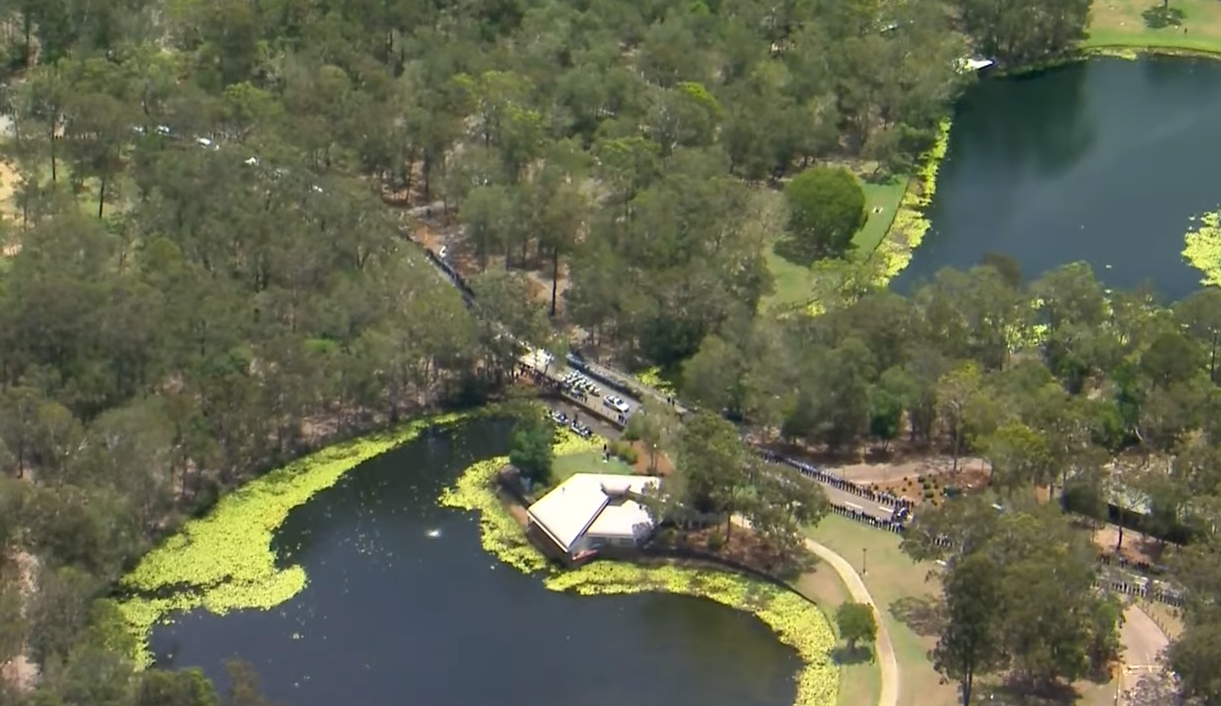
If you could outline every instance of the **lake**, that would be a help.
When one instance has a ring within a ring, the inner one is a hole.
[[[1176,300],[1198,288],[1201,274],[1184,262],[1181,253],[1191,217],[1215,208],[1221,199],[1221,61],[1149,57],[1135,61],[1101,58],[1017,78],[984,80],[967,92],[956,109],[947,156],[940,169],[935,197],[927,213],[932,227],[895,286],[903,292],[947,266],[965,269],[978,263],[986,252],[999,252],[1016,258],[1028,280],[1069,261],[1087,261],[1108,286],[1128,288],[1148,281],[1164,296]]]
[[[177,617],[174,624],[156,628],[150,641],[160,666],[199,667],[223,684],[223,660],[236,655],[256,666],[269,698],[293,706],[331,706],[343,702],[369,706],[469,704],[582,706],[790,705],[801,660],[756,618],[706,600],[662,594],[586,597],[550,591],[539,580],[500,563],[481,549],[477,516],[437,506],[438,495],[472,462],[508,453],[508,428],[504,423],[478,421],[428,435],[366,463],[292,513],[275,538],[283,562],[302,564],[310,577],[307,589],[277,610],[216,616],[202,611]]]

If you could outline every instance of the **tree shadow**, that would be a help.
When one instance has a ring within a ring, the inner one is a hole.
[[[838,666],[847,666],[874,662],[874,651],[871,645],[865,644],[859,644],[850,650],[846,645],[841,645],[830,650],[829,655],[834,663]]]
[[[786,261],[794,265],[805,268],[810,268],[816,258],[794,238],[786,236],[776,241],[773,247],[775,254]]]
[[[890,613],[920,636],[935,636],[940,634],[944,625],[945,619],[942,606],[935,598],[907,596],[893,601],[889,607]]]
[[[1081,693],[1070,684],[1060,683],[1046,684],[1037,686],[1017,680],[1011,680],[990,689],[984,689],[981,694],[987,694],[989,706],[1070,706],[1079,700]]]
[[[1185,17],[1185,12],[1180,8],[1158,4],[1150,7],[1140,13],[1147,28],[1154,30],[1181,26]]]

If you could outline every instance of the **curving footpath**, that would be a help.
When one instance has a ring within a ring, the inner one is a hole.
[[[877,706],[897,706],[900,687],[900,677],[896,658],[882,610],[876,604],[860,576],[847,560],[829,548],[807,537],[805,544],[808,549],[834,569],[848,589],[853,601],[869,605],[874,611],[878,626],[875,647],[880,665],[881,677],[881,687]],[[750,529],[750,523],[744,518],[734,515],[733,522],[738,525]]]
[[[877,616],[878,630],[875,646],[881,669],[881,687],[877,706],[897,706],[900,687],[900,678],[897,662],[882,609],[876,605],[862,579],[853,567],[843,557],[821,544],[810,539],[805,539],[806,547],[833,568],[847,587],[852,597],[853,601],[870,605]]]

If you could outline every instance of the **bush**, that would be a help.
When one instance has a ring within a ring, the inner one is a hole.
[[[717,529],[710,532],[707,539],[707,547],[709,551],[718,552],[724,547],[725,541],[724,537],[719,529]]]

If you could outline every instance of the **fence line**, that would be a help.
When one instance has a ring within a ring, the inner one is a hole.
[[[898,510],[913,508],[913,502],[888,492],[878,492],[804,462],[755,447],[757,453],[766,460],[787,465],[813,480],[873,502],[890,505],[895,513],[891,518],[880,518],[859,510],[834,503],[830,506],[837,514],[882,530],[902,535],[906,530],[906,524],[898,518]],[[1100,576],[1094,580],[1097,587],[1119,592],[1134,597],[1180,607],[1185,603],[1182,593],[1153,585],[1152,579],[1130,580]],[[568,355],[567,360],[569,365],[619,392],[641,400],[644,396],[644,391],[626,380],[617,378],[597,366],[591,365],[573,355]],[[463,276],[451,265],[428,248],[422,247],[427,256],[464,295],[469,304],[474,304],[474,292]],[[1148,562],[1129,560],[1121,556],[1100,555],[1096,558],[1101,565],[1152,575],[1162,573]],[[617,426],[622,427],[623,422],[601,414]],[[598,409],[582,400],[577,400],[587,408]],[[678,403],[673,398],[669,398],[672,403]]]
[[[911,502],[888,493],[879,493],[817,468],[810,464],[761,450],[759,454],[769,461],[783,463],[797,470],[805,476],[835,488],[875,502],[893,504],[896,508],[911,507]],[[1185,600],[1181,592],[1155,585],[1153,578],[1135,579],[1126,579],[1100,575],[1093,580],[1096,587],[1118,592],[1133,597],[1162,603],[1176,607],[1183,607]],[[832,502],[831,509],[836,514],[881,530],[903,535],[906,531],[906,523],[893,517],[881,518],[859,509]],[[1101,554],[1097,559],[1102,566],[1139,570],[1142,565],[1149,567],[1146,562],[1134,562]],[[948,546],[949,540],[943,537],[933,540],[940,546]]]

